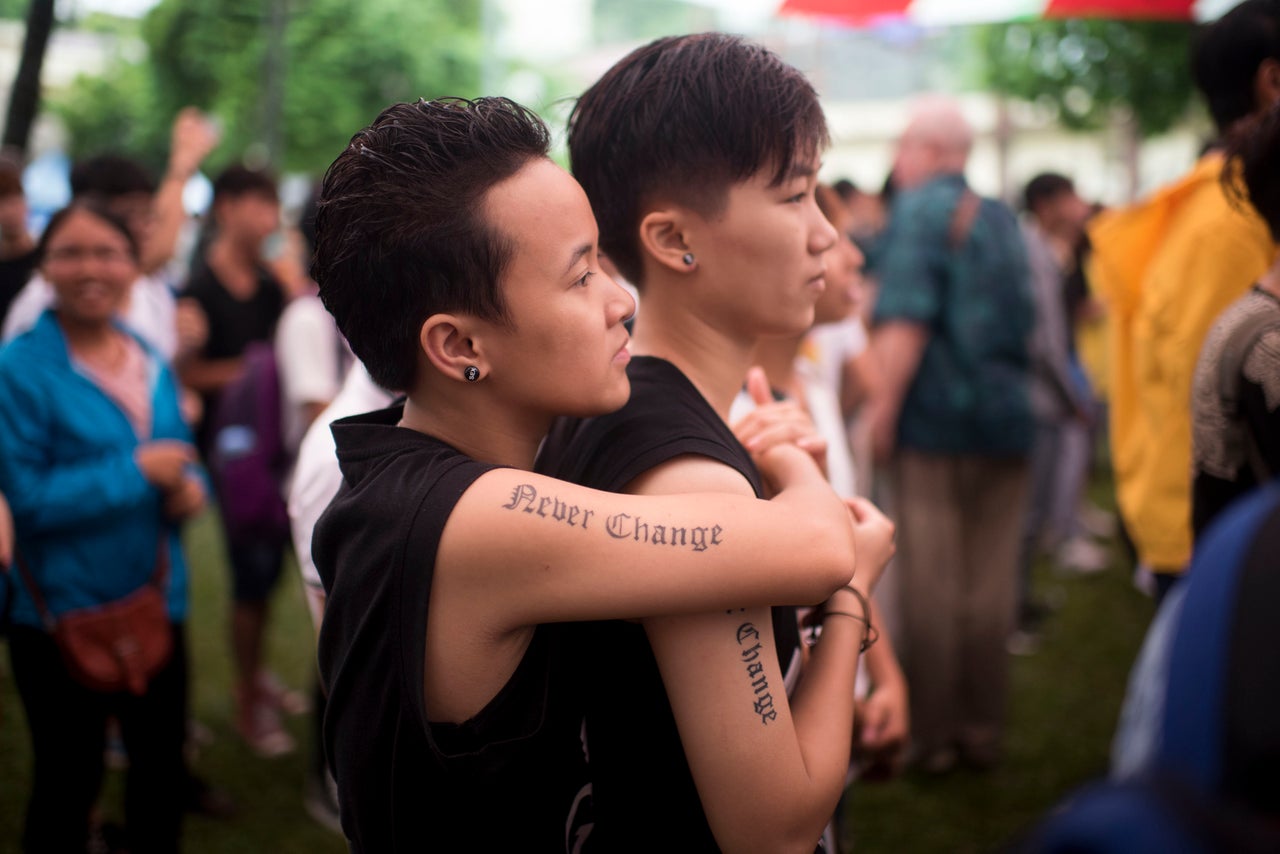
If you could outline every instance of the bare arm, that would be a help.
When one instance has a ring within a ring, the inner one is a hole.
[[[183,386],[202,393],[220,391],[237,378],[243,369],[243,359],[239,357],[222,359],[208,359],[193,355],[182,360],[177,369],[179,378]]]
[[[880,460],[885,459],[892,453],[898,419],[904,399],[918,368],[928,341],[928,331],[923,325],[904,321],[890,321],[877,328],[872,334],[872,349],[879,374],[879,392],[868,402],[868,418],[870,422],[874,456]]]
[[[189,107],[180,111],[174,122],[169,163],[154,197],[152,208],[153,223],[142,248],[141,266],[144,273],[151,273],[165,265],[173,256],[180,231],[186,217],[181,196],[185,185],[217,142],[217,135],[207,119],[195,108]]]
[[[783,685],[783,672],[776,655],[769,609],[759,607],[729,609],[695,616],[654,618],[643,621],[680,731],[681,740],[710,825],[720,846],[727,851],[812,851],[835,808],[844,783],[852,737],[854,679],[863,624],[843,616],[829,615],[793,697],[788,701]],[[749,488],[733,470],[708,460],[675,460],[648,473],[628,488],[646,494],[713,488],[742,494]],[[851,593],[839,591],[830,599],[833,610],[859,614],[861,608]]]
[[[754,498],[744,480],[739,494],[712,493],[654,496],[622,495],[597,491],[522,471],[499,468],[482,476],[462,496],[446,524],[440,544],[433,597],[475,608],[478,624],[497,633],[548,622],[642,617],[657,614],[699,613],[735,605],[762,605],[776,602],[809,603],[821,601],[852,576],[854,539],[846,508],[827,486],[815,464],[801,451],[789,446],[774,467],[781,491],[771,502]]]

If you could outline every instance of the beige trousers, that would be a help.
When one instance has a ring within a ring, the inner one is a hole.
[[[1005,643],[1014,625],[1017,584],[1017,559],[1029,486],[1029,466],[1025,459],[935,455],[906,450],[899,452],[894,468],[903,661],[910,691],[913,739],[922,754],[954,746],[976,757],[998,757],[1005,723],[1008,688],[1008,656]]]

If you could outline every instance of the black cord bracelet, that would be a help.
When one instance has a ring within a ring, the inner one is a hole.
[[[864,594],[850,585],[844,585],[842,589],[846,590],[853,594],[858,601],[865,616],[861,618],[847,612],[832,611],[828,610],[827,613],[843,614],[862,621],[866,627],[866,634],[860,648],[860,652],[864,652],[879,639],[879,632],[872,623],[870,602]]]

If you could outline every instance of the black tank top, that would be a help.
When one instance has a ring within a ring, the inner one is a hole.
[[[642,627],[631,623],[613,621],[570,625],[581,638],[571,647],[582,667],[587,706],[587,738],[596,822],[590,839],[592,851],[718,851],[699,799],[657,665]],[[588,420],[566,419],[558,422],[541,449],[536,471],[601,490],[618,492],[639,475],[678,456],[694,454],[714,459],[742,473],[758,496],[762,493],[760,477],[745,448],[692,384],[671,362],[651,357],[635,357],[630,364],[631,398],[620,411]],[[778,656],[790,683],[799,662],[800,639],[794,607],[772,609]]]
[[[491,468],[422,433],[395,426],[403,415],[401,406],[336,422],[333,428],[345,483],[314,529],[313,554],[328,596],[319,645],[320,670],[329,697],[323,728],[325,748],[337,779],[343,827],[354,852],[576,851],[589,824],[586,768],[581,739],[582,715],[576,680],[566,671],[565,627],[540,626],[510,681],[477,716],[461,725],[428,722],[425,710],[423,669],[427,619],[435,560],[441,533],[459,498],[476,479]]]

